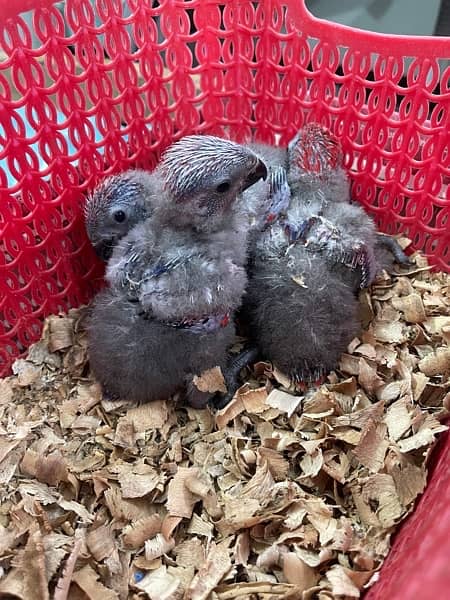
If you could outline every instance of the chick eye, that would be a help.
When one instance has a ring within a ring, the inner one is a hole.
[[[221,183],[216,187],[216,191],[219,193],[224,193],[230,190],[231,185],[229,181],[225,181]]]
[[[123,223],[126,219],[126,215],[124,211],[120,210],[117,211],[113,213],[115,214],[113,215],[114,219],[117,223]]]

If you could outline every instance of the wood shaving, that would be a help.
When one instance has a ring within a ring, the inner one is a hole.
[[[226,392],[227,389],[223,375],[220,367],[215,367],[205,371],[199,376],[195,375],[193,379],[193,383],[200,391],[212,393],[217,392]]]
[[[313,599],[356,598],[374,581],[388,551],[393,530],[410,511],[426,484],[428,456],[450,407],[450,276],[432,272],[418,253],[415,267],[400,275],[384,275],[360,296],[365,330],[352,343],[325,384],[296,396],[288,378],[269,364],[260,362],[223,411],[195,410],[168,398],[142,406],[106,398],[89,373],[86,335],[82,326],[85,309],[71,310],[68,315],[47,318],[41,341],[31,347],[28,356],[14,362],[13,375],[0,381],[0,552],[2,559],[0,594],[25,600],[55,598],[183,600]],[[196,377],[198,389],[212,392],[225,389],[219,368]]]

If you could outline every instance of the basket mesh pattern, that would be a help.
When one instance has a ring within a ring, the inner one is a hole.
[[[313,19],[301,0],[278,2],[215,1],[77,0],[55,3],[50,0],[0,0],[0,372],[6,374],[13,359],[39,338],[43,316],[87,302],[102,279],[102,270],[85,236],[81,212],[85,194],[103,175],[134,166],[153,168],[161,152],[172,140],[193,132],[228,135],[240,142],[252,138],[285,144],[307,120],[321,121],[341,139],[353,182],[353,195],[374,215],[380,228],[391,233],[406,232],[440,269],[450,270],[449,186],[450,164],[450,38],[410,38],[376,35]]]

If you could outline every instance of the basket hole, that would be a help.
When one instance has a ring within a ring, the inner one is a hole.
[[[8,100],[10,99],[11,91],[10,86],[7,80],[0,73],[0,98],[5,99],[3,100]]]
[[[393,205],[392,204],[393,208],[398,214],[402,209],[403,207],[403,197],[401,196],[397,196],[394,198]]]
[[[8,29],[9,28],[4,28],[2,34],[3,32],[3,44],[5,47],[6,51],[11,51],[13,48],[13,43],[11,35]]]
[[[5,147],[8,138],[7,134],[3,125],[0,122],[0,140],[3,146],[4,145]]]
[[[12,278],[7,276],[5,282],[6,280],[6,285],[13,291],[17,289],[16,283],[15,282]]]
[[[30,335],[30,333],[27,329],[23,329],[21,332],[21,336],[23,341],[27,345],[32,343],[33,339],[33,337],[32,332]]]
[[[46,265],[41,256],[36,256],[34,260],[34,263],[37,268],[41,270],[45,269]],[[31,271],[27,268],[29,267],[24,267],[24,273],[25,271],[27,277],[31,277]]]
[[[416,247],[420,247],[421,245],[421,235],[418,233],[414,234],[413,243]]]
[[[29,305],[22,301],[19,302],[19,307],[24,314],[28,314],[31,312],[31,308]]]
[[[446,213],[440,219],[440,224],[442,227],[446,227],[449,221],[449,215],[450,214]]]
[[[22,120],[19,115],[14,114],[16,113],[11,113],[10,116],[10,121],[15,133],[16,133],[18,137],[22,137],[24,138],[26,137],[26,133],[23,121]]]
[[[435,122],[437,126],[441,125],[445,118],[446,114],[446,109],[442,106],[438,107],[435,107],[433,114],[435,113]]]
[[[430,249],[432,253],[435,253],[439,246],[439,241],[435,239],[431,241],[430,248]]]
[[[52,111],[52,105],[50,104],[42,98],[40,102],[39,106],[41,113],[45,120],[53,122],[56,120],[56,112],[53,107]],[[35,106],[31,106],[31,119],[37,124],[41,124],[42,120],[41,116]]]

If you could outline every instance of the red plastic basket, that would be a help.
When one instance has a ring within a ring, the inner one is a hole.
[[[272,1],[128,0],[66,0],[63,14],[53,0],[0,0],[0,280],[0,372],[6,375],[13,360],[39,337],[44,316],[87,302],[101,280],[102,270],[86,238],[81,212],[85,192],[103,176],[133,166],[153,168],[162,150],[173,140],[191,132],[227,134],[239,141],[254,137],[269,142],[287,143],[304,121],[321,121],[341,139],[352,178],[354,196],[373,214],[380,228],[390,233],[405,232],[439,269],[450,270],[450,65],[450,38],[388,36],[356,30],[313,18],[301,0]],[[446,559],[450,554],[450,480],[445,468],[450,452],[448,438],[430,485],[415,512],[398,537],[380,579],[369,595],[370,599],[445,598],[449,592],[450,577]]]

